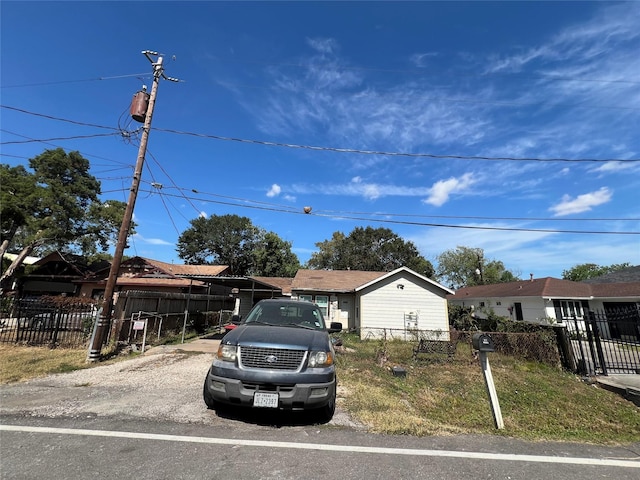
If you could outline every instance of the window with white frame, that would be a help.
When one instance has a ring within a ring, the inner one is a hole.
[[[329,297],[325,295],[316,295],[315,298],[315,302],[316,304],[322,312],[322,313],[325,318],[328,318]]]
[[[328,318],[329,297],[326,295],[315,295],[315,296],[304,294],[298,295],[298,297],[301,300],[315,303],[319,308],[321,310],[324,317]]]
[[[581,319],[583,318],[583,314],[581,302],[577,301],[568,301],[562,300],[560,303],[562,313],[562,317],[568,319],[574,318]]]

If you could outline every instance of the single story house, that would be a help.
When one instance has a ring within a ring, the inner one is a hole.
[[[487,285],[482,285],[462,288],[446,297],[451,305],[473,308],[475,316],[484,317],[490,309],[497,315],[520,321],[545,324],[566,324],[575,320],[582,321],[588,311],[608,313],[623,308],[640,308],[640,281],[624,283],[596,283],[576,282],[549,277],[537,279],[532,276],[529,280]]]
[[[168,263],[142,257],[136,256],[122,261],[116,281],[115,293],[132,290],[177,293],[207,294],[212,293],[218,294],[223,292],[211,292],[209,284],[187,277],[196,276],[214,276],[227,274],[230,267],[223,265],[188,265]],[[79,296],[94,298],[101,298],[105,290],[107,280],[110,270],[110,264],[91,275],[77,281],[80,285]]]
[[[379,272],[343,270],[298,270],[291,286],[291,297],[315,302],[323,311],[328,322],[341,322],[344,329],[359,330],[362,338],[379,337],[387,332],[393,336],[402,336],[412,330],[442,332],[448,337],[441,340],[448,340],[449,325],[446,295],[454,293],[450,289],[405,267],[401,267],[391,272]]]
[[[101,269],[109,268],[109,262],[99,262],[88,265],[82,256],[55,251],[32,263],[34,269],[27,275],[21,276],[17,282],[17,288],[21,296],[60,295],[78,296],[80,288],[78,281],[93,275]]]

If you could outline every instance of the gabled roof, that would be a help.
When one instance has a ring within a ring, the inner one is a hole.
[[[548,277],[544,278],[504,283],[461,288],[447,298],[451,300],[463,300],[467,298],[489,298],[522,297],[570,298],[575,299],[640,297],[640,282],[620,283],[589,284],[582,282],[576,282]]]
[[[58,278],[81,278],[92,273],[92,269],[87,264],[84,258],[80,256],[72,254],[60,252],[56,250],[35,262],[33,265],[36,267],[29,275],[31,277],[43,276],[50,277],[54,276]]]
[[[295,276],[291,287],[293,291],[318,291],[342,293],[354,292],[357,287],[368,283],[376,279],[387,275],[387,272],[355,271],[351,270],[312,270],[300,269]]]
[[[454,291],[414,271],[406,267],[401,267],[393,271],[387,273],[371,281],[356,288],[356,292],[357,291],[361,290],[371,285],[397,274],[397,273],[404,272],[419,278],[428,283],[442,290],[447,293],[452,294],[454,293]]]

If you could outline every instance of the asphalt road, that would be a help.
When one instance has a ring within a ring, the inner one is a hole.
[[[161,353],[119,363],[0,387],[0,479],[74,479],[101,478],[162,479],[318,479],[334,478],[375,479],[476,479],[580,479],[591,478],[640,479],[640,446],[610,447],[564,443],[531,443],[498,436],[476,436],[418,437],[374,435],[351,419],[340,407],[331,424],[316,425],[313,416],[232,410],[222,414],[207,410],[201,398],[202,384],[212,354]]]

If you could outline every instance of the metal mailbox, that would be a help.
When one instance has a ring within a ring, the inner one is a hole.
[[[477,333],[472,336],[472,345],[474,349],[483,352],[494,352],[495,348],[493,340],[490,335],[483,333]]]

